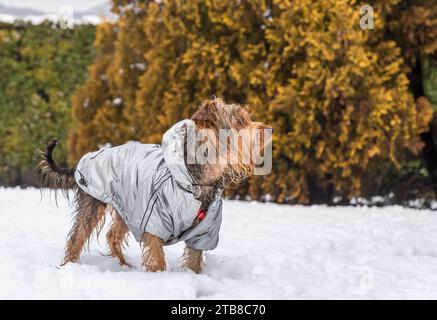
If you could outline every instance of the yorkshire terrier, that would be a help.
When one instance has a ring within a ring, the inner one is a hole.
[[[62,264],[79,261],[80,255],[94,231],[99,233],[104,224],[106,212],[112,216],[112,223],[106,235],[110,256],[118,258],[121,265],[129,265],[122,252],[129,230],[141,244],[143,265],[147,271],[165,271],[166,264],[163,246],[184,240],[186,246],[182,258],[184,268],[200,273],[203,266],[203,252],[217,247],[221,221],[222,193],[225,188],[238,185],[255,172],[262,154],[271,142],[271,128],[261,122],[253,122],[247,110],[238,104],[226,104],[218,97],[203,102],[190,119],[180,121],[165,133],[161,145],[132,142],[116,147],[106,148],[84,155],[75,168],[61,168],[53,161],[52,152],[58,143],[58,139],[53,139],[44,150],[39,150],[42,187],[60,190],[67,196],[69,190],[74,190],[75,220],[68,237]]]

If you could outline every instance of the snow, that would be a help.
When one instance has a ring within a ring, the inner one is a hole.
[[[221,238],[218,248],[206,254],[206,267],[203,274],[197,275],[189,271],[178,271],[178,261],[183,249],[182,243],[165,248],[169,271],[158,273],[146,273],[141,268],[139,245],[131,238],[126,253],[128,261],[133,264],[133,268],[120,267],[116,259],[103,256],[106,252],[104,230],[97,241],[93,239],[89,251],[84,253],[80,263],[59,267],[67,234],[71,223],[71,208],[64,199],[56,207],[54,197],[42,196],[37,189],[0,189],[0,299],[42,299],[258,299],[437,299],[437,212],[393,207],[378,208],[358,207],[293,206],[234,201],[225,201]]]
[[[102,18],[98,16],[94,15],[83,15],[80,19],[78,23],[81,24],[88,24],[97,25],[101,23],[102,22]]]
[[[113,104],[116,105],[121,105],[123,101],[121,97],[117,97],[113,100]]]
[[[73,7],[77,11],[87,11],[106,4],[110,1],[106,0],[65,0],[61,1],[57,0],[41,0],[37,1],[33,0],[0,0],[0,6],[3,5],[8,6],[5,8],[11,8],[15,9],[19,8],[23,9],[40,11],[48,13],[53,12],[57,12],[62,5],[68,5]]]
[[[34,15],[18,16],[10,14],[0,14],[0,22],[10,23],[21,20],[36,25],[42,24],[45,21],[49,21],[56,24],[65,20],[57,14],[48,14]],[[96,15],[84,15],[75,19],[71,21],[74,28],[74,24],[87,24],[98,25],[103,21],[102,18]]]
[[[13,23],[16,19],[17,18],[13,15],[9,14],[1,14],[0,12],[0,22],[11,23]]]

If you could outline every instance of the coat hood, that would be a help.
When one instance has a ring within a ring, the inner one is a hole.
[[[175,124],[163,135],[162,146],[164,160],[174,179],[184,188],[193,192],[194,186],[193,188],[194,181],[187,168],[184,158],[184,143],[186,137],[192,137],[195,129],[195,125],[193,121],[189,119],[185,119]]]

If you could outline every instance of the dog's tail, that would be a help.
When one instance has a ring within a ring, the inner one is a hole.
[[[58,144],[58,139],[54,138],[47,145],[45,149],[38,150],[37,153],[40,161],[37,167],[38,167],[41,173],[41,180],[42,186],[52,189],[61,189],[62,192],[67,193],[68,190],[78,187],[74,178],[75,168],[62,168],[57,165],[54,161],[52,155],[53,150]]]

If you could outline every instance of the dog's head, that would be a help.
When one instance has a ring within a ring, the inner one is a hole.
[[[272,156],[265,153],[271,142],[271,134],[272,128],[260,122],[254,122],[246,108],[237,104],[226,104],[219,98],[213,98],[203,102],[192,116],[196,129],[196,169],[201,172],[202,182],[206,184],[218,184],[222,186],[237,185],[254,173],[256,166],[260,164],[265,156]]]

